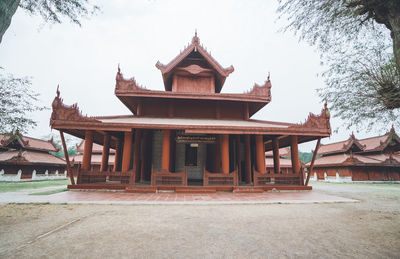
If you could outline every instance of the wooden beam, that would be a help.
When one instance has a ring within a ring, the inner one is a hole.
[[[134,174],[136,179],[131,179],[130,183],[133,184],[135,183],[141,175],[140,155],[141,147],[141,140],[142,132],[140,129],[136,129],[135,131],[134,142],[134,147],[133,162]]]
[[[256,147],[256,155],[257,171],[261,173],[265,173],[266,169],[265,162],[265,150],[264,146],[263,137],[262,135],[255,135]]]
[[[121,171],[124,172],[129,171],[131,162],[132,143],[132,136],[133,136],[132,132],[125,132],[124,137],[123,158],[122,156],[122,166]]]
[[[250,139],[250,135],[246,135],[248,134],[244,135],[245,145],[245,180],[247,184],[251,183],[251,160]]]
[[[83,156],[82,161],[82,169],[86,171],[90,170],[92,153],[93,141],[93,131],[91,130],[86,130],[85,135],[85,140]]]
[[[100,172],[107,171],[108,169],[109,156],[110,144],[110,135],[106,132],[104,132],[104,137],[102,155],[102,159],[100,168]]]
[[[229,174],[229,135],[225,134],[221,135],[221,165],[222,173],[227,174]]]
[[[162,170],[169,171],[170,167],[169,165],[170,161],[170,141],[171,131],[169,130],[163,130],[163,134],[162,151]]]
[[[272,140],[273,146],[273,154],[274,172],[276,174],[280,174],[280,162],[279,145],[279,139],[278,137],[274,137]]]
[[[319,149],[320,145],[321,138],[320,137],[317,141],[317,143],[315,149],[313,153],[313,155],[310,166],[308,172],[306,180],[305,186],[308,186],[309,181],[310,177],[311,174],[314,166],[315,159]]]
[[[298,137],[296,136],[290,136],[291,152],[292,169],[294,174],[296,174],[300,173],[300,162],[298,148]]]
[[[68,149],[67,148],[64,136],[63,131],[60,130],[60,135],[64,152],[65,157],[67,165],[67,173],[69,174],[71,183],[73,185],[75,185],[75,182],[69,159]]]
[[[114,164],[113,168],[113,172],[114,172],[118,171],[119,167],[119,163],[122,151],[121,153],[121,149],[122,143],[121,139],[118,138],[116,142],[115,153]]]

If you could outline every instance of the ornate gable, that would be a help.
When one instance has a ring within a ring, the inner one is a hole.
[[[208,92],[219,93],[221,90],[227,76],[234,71],[233,65],[227,68],[223,68],[201,44],[196,32],[194,37],[192,38],[192,42],[176,57],[172,61],[166,65],[162,64],[159,60],[156,64],[156,66],[161,72],[163,77],[165,89],[167,91],[195,91]],[[189,83],[196,85],[189,89],[179,87],[182,85],[186,85]],[[192,82],[188,82],[188,78],[192,79]],[[208,80],[203,79],[208,77]]]

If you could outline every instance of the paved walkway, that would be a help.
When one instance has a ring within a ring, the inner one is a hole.
[[[327,203],[350,202],[358,202],[356,200],[325,194],[314,191],[292,191],[253,193],[242,193],[220,192],[209,194],[189,194],[162,192],[158,193],[127,193],[119,191],[77,191],[79,190],[66,191],[54,194],[37,196],[31,194],[37,192],[44,191],[44,189],[37,189],[27,191],[0,193],[0,204],[13,203],[57,203],[80,204],[261,204],[284,203]],[[62,189],[63,187],[57,187]]]

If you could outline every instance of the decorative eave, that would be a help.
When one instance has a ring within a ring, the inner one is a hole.
[[[391,144],[395,141],[399,144],[400,144],[400,137],[396,134],[393,124],[392,127],[390,131],[385,134],[386,135],[386,139],[384,141],[380,141],[380,143],[379,147],[375,149],[381,151],[385,149]]]
[[[60,96],[59,86],[57,86],[57,89],[56,94],[57,94],[52,103],[52,112],[50,120],[50,124],[51,128],[53,128],[54,122],[57,121],[65,121],[72,122],[70,121],[89,122],[99,122],[99,121],[91,117],[85,116],[83,116],[78,107],[76,103],[70,106],[63,103],[63,99]]]
[[[165,65],[158,61],[157,60],[156,67],[161,71],[166,90],[168,89],[167,84],[168,79],[172,70],[182,61],[193,51],[197,52],[203,56],[204,58],[211,66],[217,73],[220,81],[220,85],[218,89],[215,90],[218,92],[221,90],[226,78],[234,71],[234,67],[232,66],[225,68],[221,66],[201,44],[196,31],[191,43],[187,46],[185,46],[184,50],[180,52],[180,54],[175,57],[172,61]]]
[[[116,77],[116,81],[115,92],[120,91],[132,91],[136,92],[149,91],[149,90],[142,86],[137,84],[136,80],[133,77],[129,79],[125,79],[122,74],[120,68],[118,64],[118,71]]]
[[[17,140],[20,144],[22,148],[24,148],[29,145],[29,140],[24,140],[24,138],[22,134],[17,130],[16,129],[15,134],[13,131],[10,135],[9,134],[7,138],[3,138],[0,142],[0,143],[2,147],[6,147],[15,140],[17,139]]]
[[[29,162],[24,156],[24,155],[26,151],[19,150],[17,155],[12,157],[12,158],[9,159],[2,162],[9,163],[14,163]]]
[[[357,140],[354,134],[355,133],[352,133],[349,138],[343,145],[342,149],[337,151],[347,152],[353,145],[355,145],[362,151],[364,151],[366,147],[366,146],[361,144],[358,139]]]
[[[327,130],[329,134],[331,134],[330,117],[330,113],[328,108],[327,107],[327,102],[325,102],[324,107],[321,111],[320,115],[316,115],[310,112],[308,117],[304,123],[297,124],[292,127],[301,128],[306,128],[321,129],[325,129]]]
[[[175,57],[172,61],[165,65],[163,64],[159,61],[157,61],[156,66],[162,73],[163,74],[165,74],[169,72],[177,65],[194,50],[195,51],[197,51],[211,64],[213,68],[217,70],[219,74],[225,77],[226,77],[235,70],[234,69],[234,68],[231,64],[231,66],[227,68],[223,68],[211,55],[200,43],[200,41],[197,35],[197,31],[196,31],[191,43],[187,46],[184,49],[179,55]]]
[[[270,102],[271,98],[271,87],[272,87],[270,79],[270,75],[268,75],[267,79],[264,83],[264,85],[258,85],[256,82],[253,87],[250,91],[245,92],[244,94],[257,96],[270,98],[269,99]]]

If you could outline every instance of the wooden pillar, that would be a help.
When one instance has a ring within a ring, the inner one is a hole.
[[[176,146],[175,138],[176,136],[176,131],[171,131],[170,138],[170,162],[169,171],[171,172],[175,172],[175,164]]]
[[[300,173],[300,162],[298,148],[298,137],[296,136],[290,136],[291,151],[291,155],[292,169],[294,174]]]
[[[251,183],[251,158],[250,141],[250,135],[244,135],[245,145],[245,182],[247,183]]]
[[[279,146],[279,141],[278,137],[273,137],[272,140],[273,154],[274,172],[276,174],[280,174],[280,163]]]
[[[64,152],[65,157],[67,165],[67,173],[69,174],[70,180],[72,185],[75,185],[75,182],[73,173],[71,169],[69,158],[68,150],[66,144],[64,136],[63,131],[60,130],[60,135]]]
[[[110,135],[107,133],[105,133],[104,138],[103,144],[102,157],[100,169],[100,172],[107,171],[108,169],[109,154],[110,144]]]
[[[143,182],[145,179],[145,173],[147,161],[147,156],[148,156],[147,152],[148,142],[148,131],[143,131],[142,133],[141,152],[141,165],[140,178],[140,182]],[[136,135],[135,138],[136,140]]]
[[[238,172],[239,178],[242,178],[240,177],[241,175],[241,160],[240,139],[240,135],[236,135],[236,164]]]
[[[141,174],[140,155],[141,143],[141,139],[142,131],[139,129],[135,129],[134,145],[133,164],[135,179],[136,182],[139,178]]]
[[[221,155],[222,173],[227,174],[229,174],[229,135],[225,134],[221,135]]]
[[[82,170],[88,171],[89,169],[90,171],[92,153],[93,141],[93,131],[89,130],[86,130],[85,133],[85,139],[83,156],[82,161]]]
[[[170,163],[170,138],[171,134],[170,130],[163,130],[163,134],[162,151],[162,165],[161,169],[167,171],[169,171]]]
[[[255,135],[256,147],[256,155],[257,171],[261,173],[265,173],[266,168],[265,163],[265,150],[263,140],[263,136],[261,135]]]
[[[315,149],[313,153],[313,157],[312,158],[311,163],[308,169],[308,172],[305,184],[305,186],[308,186],[309,181],[311,173],[312,173],[315,160],[316,156],[318,152],[318,150],[320,146],[321,137],[320,139],[319,137],[315,148]]]
[[[124,172],[129,171],[131,162],[132,143],[132,136],[133,136],[132,132],[125,132],[124,137],[124,143],[122,161],[122,166],[121,171]]]
[[[216,138],[216,143],[214,152],[215,156],[213,162],[213,172],[218,173],[220,173],[221,169],[221,139],[220,135],[217,135]]]
[[[122,145],[121,141],[118,137],[115,148],[115,154],[113,170],[114,172],[118,171],[119,167],[119,162],[121,157],[121,153]]]

